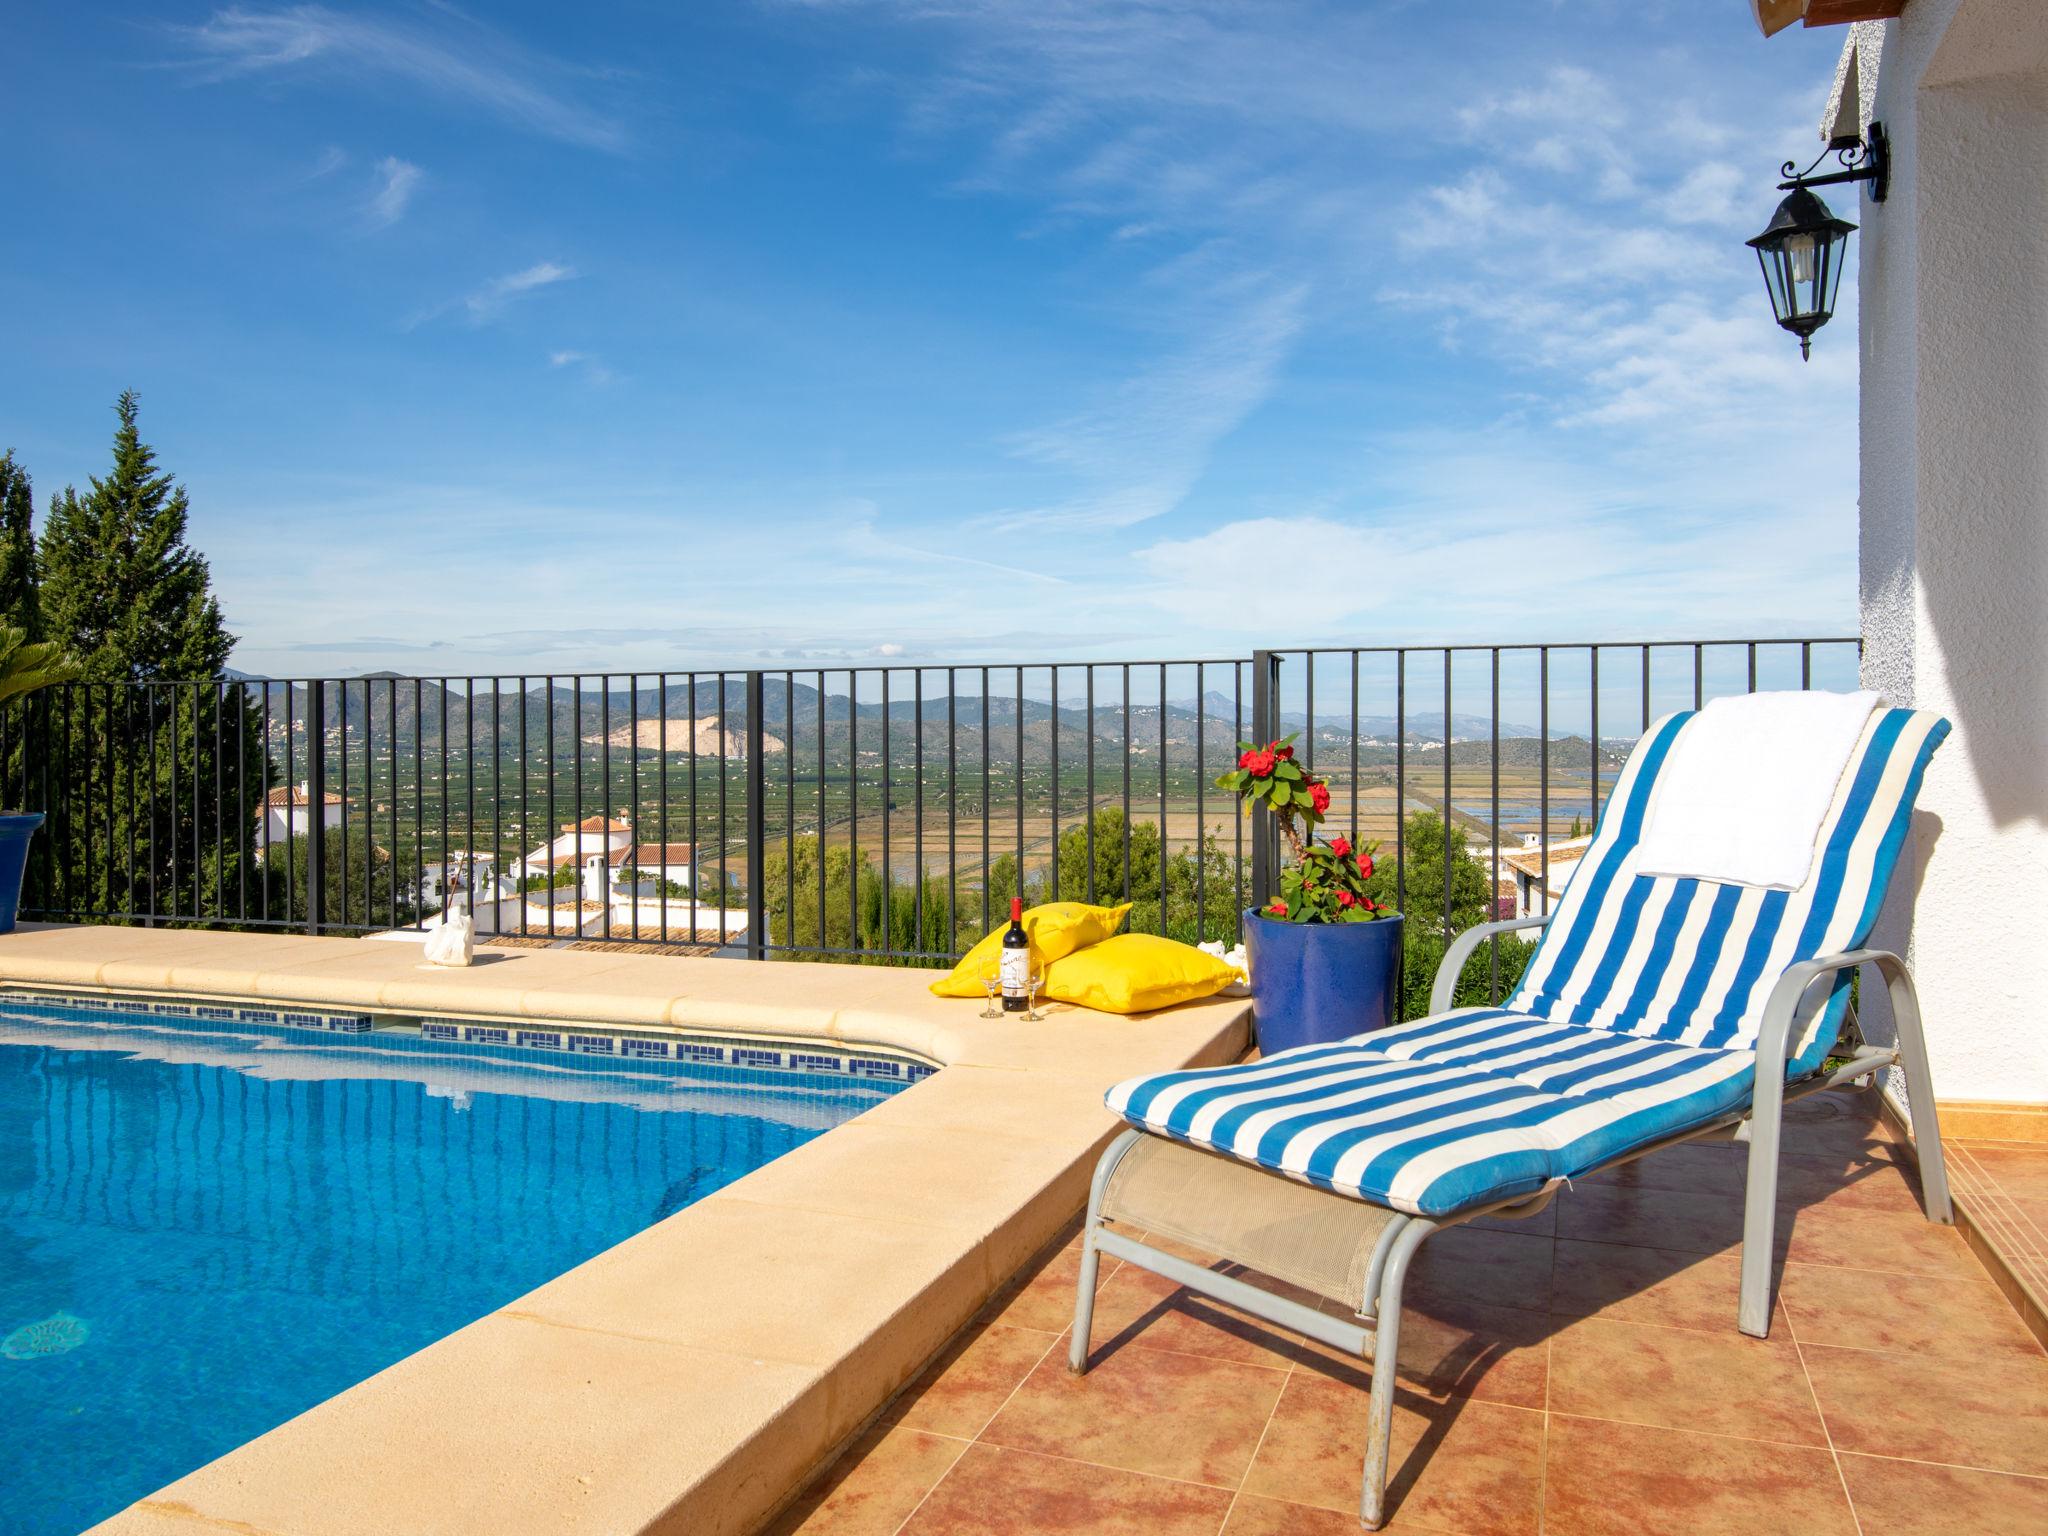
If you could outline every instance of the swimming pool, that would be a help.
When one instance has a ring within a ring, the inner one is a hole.
[[[68,1536],[896,1093],[930,1068],[900,1059],[745,1041],[683,1041],[586,1029],[449,1021],[386,1025],[357,1014],[279,1014],[228,1005],[0,996],[0,1475],[0,1531],[9,1536]]]

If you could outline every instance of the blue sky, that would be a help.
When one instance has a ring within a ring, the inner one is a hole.
[[[12,16],[0,261],[9,317],[0,429],[48,493],[102,468],[116,393],[140,390],[145,434],[186,485],[245,670],[555,671],[704,664],[1238,654],[1250,645],[1854,632],[1854,321],[1824,330],[1808,365],[1772,323],[1746,238],[1766,221],[1778,162],[1808,157],[1841,30],[1758,38],[1740,0],[1071,3],[1064,0],[656,0],[452,6],[321,5],[30,6]]]

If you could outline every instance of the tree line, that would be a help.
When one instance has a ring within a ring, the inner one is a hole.
[[[38,533],[32,476],[11,449],[0,457],[0,622],[63,648],[77,681],[21,700],[1,718],[0,802],[50,814],[33,847],[27,887],[30,904],[77,915],[145,909],[206,919],[229,916],[263,873],[245,849],[262,792],[264,765],[256,710],[242,688],[218,685],[234,646],[212,587],[208,562],[188,541],[189,498],[139,436],[137,394],[119,396],[110,467],[81,490],[69,485],[50,498]]]
[[[1248,900],[1249,870],[1208,836],[1198,846],[1165,851],[1156,821],[1128,821],[1119,807],[1107,807],[1062,832],[1051,864],[1020,874],[1014,852],[992,859],[984,877],[965,882],[930,870],[884,883],[876,854],[806,835],[770,849],[764,862],[765,900],[775,941],[809,952],[798,958],[941,966],[973,944],[992,926],[1004,926],[1011,896],[1022,896],[1028,906],[1055,899],[1133,902],[1128,931],[1160,934],[1189,943],[1238,935],[1240,909]],[[1464,831],[1430,810],[1407,818],[1400,857],[1384,847],[1367,888],[1373,899],[1394,906],[1404,888],[1409,916],[1403,931],[1402,1018],[1423,1016],[1446,942],[1442,917],[1448,865],[1452,933],[1493,918],[1497,905],[1483,865],[1469,850]],[[1455,999],[1459,1005],[1482,1004],[1513,989],[1534,950],[1534,944],[1511,936],[1499,940],[1498,959],[1483,945],[1461,971]]]

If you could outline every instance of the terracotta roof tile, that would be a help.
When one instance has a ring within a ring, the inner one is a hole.
[[[659,844],[643,843],[613,850],[609,858],[612,867],[617,868],[629,862],[637,866],[654,867],[688,865],[694,862],[694,848],[692,844],[678,843]]]
[[[266,804],[273,806],[284,806],[303,807],[312,804],[308,791],[295,787],[281,787],[270,791],[266,798]],[[342,803],[341,795],[324,791],[322,799],[323,805],[338,805]]]
[[[578,823],[564,823],[560,830],[565,833],[574,832],[592,833],[597,832],[631,833],[632,829],[630,822],[608,820],[600,815],[593,815]]]

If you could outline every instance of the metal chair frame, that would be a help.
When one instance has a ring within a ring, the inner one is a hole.
[[[1734,1140],[1749,1144],[1738,1325],[1748,1336],[1767,1337],[1771,1312],[1777,1189],[1784,1103],[1849,1083],[1866,1083],[1893,1066],[1903,1068],[1925,1212],[1932,1223],[1953,1221],[1920,1009],[1909,970],[1899,955],[1862,948],[1800,962],[1786,968],[1768,997],[1757,1044],[1754,1086],[1748,1108],[1619,1155],[1589,1172],[1617,1167],[1687,1141]],[[1548,1205],[1564,1182],[1557,1179],[1530,1194],[1435,1218],[1396,1212],[1373,1239],[1363,1305],[1354,1324],[1228,1274],[1222,1274],[1104,1225],[1103,1200],[1119,1164],[1146,1133],[1130,1128],[1116,1137],[1097,1162],[1087,1210],[1069,1363],[1075,1373],[1087,1371],[1099,1258],[1105,1252],[1217,1300],[1371,1362],[1371,1385],[1360,1511],[1362,1526],[1375,1531],[1384,1523],[1403,1289],[1412,1260],[1428,1237],[1481,1216],[1532,1217]],[[1839,1067],[1788,1083],[1784,1076],[1789,1044],[1815,1010],[1802,1008],[1815,984],[1865,963],[1876,967],[1888,987],[1897,1033],[1894,1047],[1873,1047],[1856,1038],[1854,1052]],[[1448,1011],[1462,966],[1480,943],[1501,932],[1544,926],[1548,915],[1481,924],[1456,936],[1432,981],[1432,1013]],[[1191,1157],[1215,1156],[1189,1147]]]

